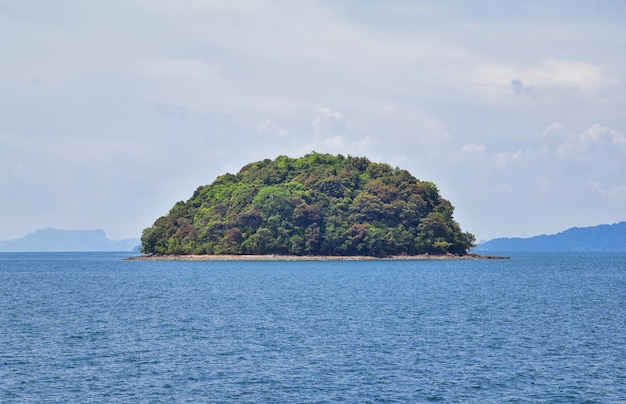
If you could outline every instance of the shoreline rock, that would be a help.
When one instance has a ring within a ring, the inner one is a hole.
[[[155,255],[142,255],[125,258],[125,260],[168,261],[392,261],[433,260],[477,260],[510,259],[510,257],[487,255],[480,255],[472,253],[465,255],[456,255],[452,254],[440,255],[420,254],[422,255],[403,255],[384,257],[360,256],[324,256],[302,255],[304,256],[270,254],[266,255]]]

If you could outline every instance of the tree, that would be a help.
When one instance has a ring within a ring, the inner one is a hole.
[[[441,253],[464,254],[475,242],[474,236],[463,232],[453,218],[454,209],[451,203],[440,196],[437,187],[432,183],[418,180],[407,171],[370,161],[366,158],[314,153],[295,159],[282,155],[274,160],[267,159],[245,165],[237,174],[224,174],[209,185],[198,187],[188,201],[177,202],[167,215],[159,218],[142,233],[142,249],[143,253],[168,254],[292,254],[361,255],[383,256],[392,254]]]

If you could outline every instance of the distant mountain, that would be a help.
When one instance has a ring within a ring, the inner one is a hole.
[[[139,239],[113,240],[108,239],[103,230],[99,229],[95,230],[62,230],[51,228],[37,230],[19,239],[13,240],[0,241],[0,252],[47,252],[62,251],[66,252],[79,251],[131,251],[141,244]]]
[[[582,228],[574,227],[554,235],[541,235],[528,238],[498,238],[479,244],[473,251],[477,252],[492,251],[626,251],[626,221],[609,225],[607,224]]]

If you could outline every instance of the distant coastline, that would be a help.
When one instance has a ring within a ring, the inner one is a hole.
[[[51,228],[37,230],[18,239],[0,241],[0,252],[83,252],[106,251],[131,251],[138,250],[141,243],[140,239],[136,238],[121,240],[112,240],[107,238],[103,229],[85,230],[67,230]]]
[[[388,260],[400,261],[425,260],[479,260],[502,259],[510,259],[509,257],[490,255],[480,255],[476,254],[458,255],[451,254],[441,255],[431,255],[427,254],[415,255],[403,255],[384,257],[362,256],[327,256],[305,255],[300,256],[292,255],[281,255],[270,254],[266,255],[141,255],[128,257],[126,260],[168,261],[381,261]]]
[[[626,221],[612,224],[605,224],[583,228],[573,227],[562,232],[552,235],[542,235],[526,238],[498,238],[480,244],[473,249],[474,252],[483,253],[505,251],[509,252],[518,251],[566,251],[570,252],[577,251],[626,251]]]

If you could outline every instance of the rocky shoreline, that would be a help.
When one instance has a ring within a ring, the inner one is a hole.
[[[142,255],[129,257],[125,260],[170,261],[386,261],[393,260],[397,261],[402,260],[408,261],[415,260],[481,260],[504,259],[510,259],[509,257],[488,255],[481,255],[473,254],[461,255],[448,254],[442,255],[432,255],[428,254],[416,255],[403,255],[384,257],[360,256],[321,256],[305,255],[301,256],[291,255],[276,255],[272,254],[266,255],[160,255],[156,254],[152,255]]]

